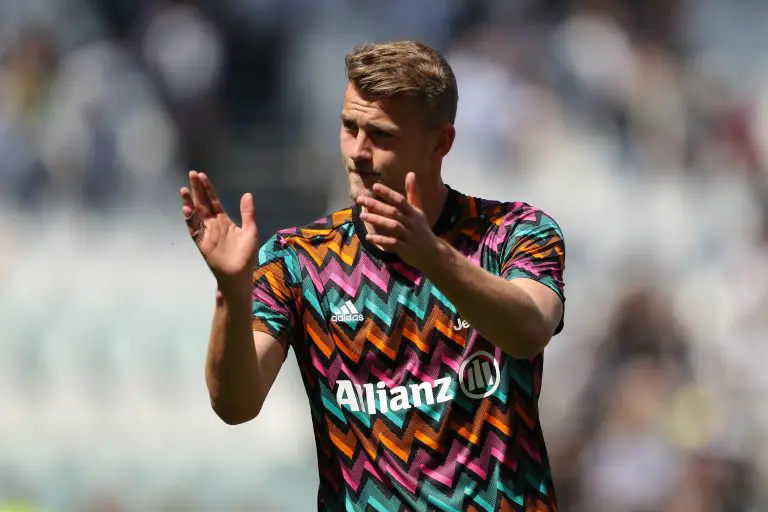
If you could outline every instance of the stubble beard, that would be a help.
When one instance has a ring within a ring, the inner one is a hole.
[[[373,192],[372,187],[374,183],[383,183],[383,173],[377,171],[373,171],[372,176],[368,179],[372,180],[368,186],[366,184],[364,179],[359,175],[352,173],[348,173],[350,197],[353,202],[356,202],[359,197],[367,197],[378,198],[378,196]]]

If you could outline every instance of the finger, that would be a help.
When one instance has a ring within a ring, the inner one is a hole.
[[[405,197],[405,196],[382,184],[376,183],[373,187],[373,192],[383,199],[387,203],[392,205],[399,209],[399,210],[407,213],[409,205]]]
[[[183,186],[180,190],[180,194],[182,202],[182,213],[190,234],[191,235],[200,229],[200,225],[202,224],[202,220],[199,215],[195,206],[190,190]]]
[[[366,239],[370,242],[389,251],[397,251],[401,246],[400,242],[397,238],[389,236],[378,234],[367,234]]]
[[[204,192],[205,192],[210,204],[210,210],[213,215],[216,215],[225,213],[220,200],[211,183],[209,179],[205,173],[199,173],[198,175],[200,179]]]
[[[423,210],[422,205],[420,190],[415,173],[409,172],[406,176],[405,186],[407,202],[416,209]]]
[[[190,171],[189,175],[193,201],[195,210],[203,219],[211,217],[211,206],[207,196],[202,185],[199,173],[195,171]]]
[[[405,236],[405,230],[403,225],[399,222],[390,218],[368,212],[360,213],[360,218],[375,227],[376,231],[382,234],[389,235],[401,238]]]
[[[358,199],[358,203],[362,206],[364,206],[368,212],[375,213],[380,215],[398,220],[402,220],[402,212],[395,207],[373,198],[365,196],[360,196]]]
[[[257,232],[256,224],[254,202],[252,194],[246,193],[241,197],[240,210],[243,230]]]
[[[191,215],[194,209],[194,203],[191,194],[190,190],[186,187],[182,187],[180,190],[180,194],[182,205],[182,213],[186,219]]]

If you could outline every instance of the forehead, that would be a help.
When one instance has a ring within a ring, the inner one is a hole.
[[[351,84],[347,84],[342,111],[343,116],[360,120],[377,121],[393,123],[401,126],[419,122],[421,117],[418,103],[412,98],[402,97],[375,99],[364,96]]]

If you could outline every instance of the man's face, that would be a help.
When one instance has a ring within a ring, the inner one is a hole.
[[[382,183],[397,191],[404,192],[405,175],[412,171],[418,176],[428,171],[434,158],[437,138],[434,130],[430,130],[422,112],[414,100],[407,98],[397,98],[375,101],[362,97],[352,85],[348,83],[341,115],[340,144],[343,163],[349,179],[351,197],[353,201],[360,195],[372,196],[373,183]]]

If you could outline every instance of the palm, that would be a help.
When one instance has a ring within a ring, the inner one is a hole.
[[[224,212],[203,220],[205,227],[204,235],[198,246],[204,258],[214,273],[226,276],[235,275],[244,271],[244,269],[253,263],[258,243],[258,234],[256,229],[246,229],[238,227]]]
[[[218,279],[228,280],[234,277],[241,277],[251,273],[258,245],[258,231],[255,221],[252,195],[246,194],[242,197],[240,207],[243,227],[238,227],[224,211],[216,193],[206,175],[202,173],[190,172],[190,189],[181,188],[182,212],[187,222],[188,229],[210,269]]]

